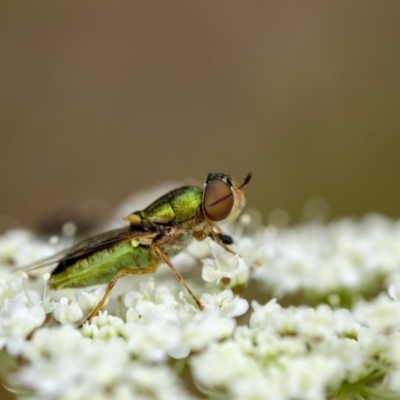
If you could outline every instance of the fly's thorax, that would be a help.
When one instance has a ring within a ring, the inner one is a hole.
[[[158,236],[153,242],[156,245],[167,255],[170,257],[175,255],[179,253],[185,249],[193,238],[197,230],[193,229],[196,224],[195,220],[196,221],[204,218],[200,215],[193,219],[183,223],[169,226],[170,227],[165,227],[163,233]]]
[[[146,226],[153,226],[157,224],[168,225],[175,225],[183,223],[197,217],[201,212],[202,197],[203,193],[201,188],[194,186],[185,186],[169,192],[158,199],[143,210],[139,212],[131,214],[140,216],[140,223]],[[133,218],[138,220],[137,216]]]

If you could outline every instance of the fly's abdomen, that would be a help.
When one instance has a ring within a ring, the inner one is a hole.
[[[101,250],[77,261],[73,264],[62,269],[62,262],[51,275],[49,281],[49,285],[51,289],[74,288],[85,287],[105,283],[109,283],[116,273],[123,269],[142,269],[148,267],[151,262],[151,255],[149,249],[141,246],[133,247],[131,242],[124,242],[113,246],[107,249]]]

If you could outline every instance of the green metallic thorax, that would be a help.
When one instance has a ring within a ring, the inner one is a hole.
[[[202,228],[204,219],[201,208],[203,191],[202,189],[194,186],[185,186],[169,192],[151,204],[145,209],[139,212],[143,226],[156,226],[162,229],[163,233],[161,236],[153,241],[163,252],[169,256],[175,255],[182,251],[189,243],[192,239],[194,234],[197,230]]]
[[[201,188],[194,186],[185,186],[169,192],[151,204],[145,209],[139,212],[138,212],[144,224],[160,224],[164,225],[169,224],[173,225],[182,223],[196,217],[201,211],[202,198],[203,192]]]

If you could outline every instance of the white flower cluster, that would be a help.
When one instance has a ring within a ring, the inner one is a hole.
[[[168,366],[160,364],[146,364],[132,361],[132,357],[126,346],[126,341],[121,338],[115,337],[100,342],[88,339],[75,329],[66,326],[52,329],[44,328],[36,331],[23,349],[21,355],[30,363],[30,367],[24,367],[14,378],[19,385],[23,385],[34,393],[39,398],[84,399],[88,398],[101,399],[109,399],[113,398],[124,399],[162,399],[179,398],[186,399],[190,397],[180,388],[177,377]]]
[[[317,300],[325,299],[331,295],[349,295],[355,300],[358,295],[374,295],[382,289],[382,284],[388,277],[391,282],[395,273],[399,271],[400,263],[400,221],[394,221],[378,215],[371,215],[360,221],[345,219],[327,224],[311,223],[300,225],[296,227],[279,229],[265,228],[253,236],[240,239],[235,249],[244,259],[247,265],[253,269],[252,278],[261,282],[264,290],[269,290],[272,295],[277,298],[304,293],[308,296],[313,296]],[[346,303],[349,299],[337,299]]]
[[[192,357],[191,362],[194,376],[201,388],[207,392],[217,389],[232,399],[291,399],[296,398],[310,400],[327,398],[328,393],[339,395],[346,390],[357,398],[378,398],[386,393],[400,392],[399,376],[400,372],[400,335],[398,330],[400,318],[400,304],[383,297],[374,302],[362,304],[352,312],[344,309],[332,310],[329,306],[323,305],[313,308],[303,306],[283,308],[273,299],[263,307],[254,301],[249,325],[238,327],[233,337],[226,341],[212,344],[203,352]],[[388,371],[389,385],[385,388],[380,387],[379,379]],[[369,324],[362,324],[367,316]],[[393,323],[397,316],[396,329]],[[344,381],[347,387],[342,389]],[[369,383],[377,384],[369,387]]]
[[[191,244],[186,253],[172,260],[184,274],[192,277],[187,281],[205,308],[200,312],[167,267],[161,268],[155,277],[125,278],[126,284],[113,290],[110,300],[90,323],[78,326],[104,295],[104,288],[46,293],[44,279],[31,280],[11,271],[13,266],[35,261],[50,254],[53,248],[25,230],[11,231],[0,237],[0,356],[13,360],[13,372],[9,373],[6,384],[21,398],[79,399],[186,399],[203,398],[292,400],[399,398],[400,392],[400,222],[377,216],[368,217],[360,221],[344,220],[328,224],[310,223],[291,228],[260,227],[252,231],[248,229],[249,217],[245,216],[240,224],[229,231],[234,238],[233,255],[212,241]]]

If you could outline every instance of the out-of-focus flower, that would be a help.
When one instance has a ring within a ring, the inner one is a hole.
[[[41,326],[45,320],[45,312],[43,308],[39,303],[39,298],[36,292],[31,291],[28,293],[22,293],[8,300],[3,301],[0,305],[0,348],[6,347],[11,354],[17,354],[23,346],[23,342],[30,333],[36,328]]]

